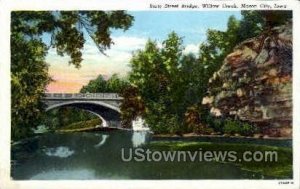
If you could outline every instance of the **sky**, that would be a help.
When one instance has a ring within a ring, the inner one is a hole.
[[[47,87],[47,92],[58,93],[75,93],[79,92],[82,86],[87,84],[90,80],[94,79],[101,73],[105,78],[109,78],[112,74],[116,73],[121,76],[126,76],[130,69],[129,63],[133,52],[139,49],[143,49],[148,39],[155,40],[159,44],[167,38],[168,34],[174,31],[181,37],[183,37],[183,43],[185,47],[184,53],[192,53],[197,54],[199,46],[206,38],[206,33],[207,29],[211,29],[226,30],[228,17],[233,15],[238,19],[242,18],[239,11],[229,11],[231,12],[215,11],[168,11],[164,12],[160,11],[128,11],[134,18],[133,24],[127,31],[119,30],[113,30],[111,36],[114,42],[110,49],[105,52],[108,56],[101,54],[91,39],[87,37],[83,52],[83,61],[80,70],[68,64],[69,56],[62,57],[56,54],[56,50],[51,48],[45,60],[49,65],[49,73],[53,80]]]

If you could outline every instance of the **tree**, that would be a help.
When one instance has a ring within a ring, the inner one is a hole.
[[[121,93],[124,88],[129,85],[128,81],[124,78],[120,78],[117,74],[113,74],[108,80],[105,80],[103,76],[101,74],[94,80],[90,80],[90,82],[86,85],[81,88],[80,92],[83,93]]]
[[[108,90],[107,92],[117,93],[121,93],[129,84],[128,80],[126,79],[128,78],[121,78],[117,75],[119,74],[113,74],[107,81],[107,86]]]
[[[36,124],[36,120],[40,119],[41,111],[43,105],[41,101],[42,95],[44,92],[44,88],[50,80],[48,76],[47,70],[48,66],[44,61],[44,57],[46,53],[46,48],[44,44],[39,40],[34,40],[26,41],[22,36],[17,36],[12,39],[11,44],[12,49],[11,62],[11,93],[12,91],[11,99],[12,129],[12,137],[13,139],[28,135],[31,131],[31,126]]]
[[[271,35],[270,29],[272,28],[283,24],[288,20],[292,18],[292,11],[286,11],[278,10],[274,11],[270,10],[262,10],[258,11],[243,11],[241,12],[242,16],[242,18],[239,24],[239,27],[237,32],[236,33],[237,38],[237,42],[241,42],[249,38],[255,37],[258,36],[263,33],[265,35]]]
[[[207,88],[208,77],[206,75],[206,69],[205,65],[199,62],[197,58],[193,55],[194,54],[184,55],[181,61],[180,74],[179,76],[182,78],[182,83],[180,84],[180,88],[177,89],[181,91],[179,97],[183,99],[183,103],[181,107],[183,108],[182,113],[186,112],[187,107],[196,105],[201,103],[202,99],[205,95]]]
[[[58,54],[62,56],[67,55],[71,57],[69,63],[79,68],[82,60],[82,55],[81,51],[85,42],[87,34],[94,41],[100,52],[104,54],[104,51],[110,47],[113,42],[110,36],[112,29],[120,29],[127,30],[131,25],[133,21],[133,17],[127,14],[123,11],[112,11],[108,12],[100,11],[16,11],[11,13],[11,63],[12,107],[12,139],[18,139],[29,135],[32,127],[36,126],[43,110],[43,104],[41,101],[46,86],[50,80],[48,73],[48,66],[45,61],[45,57],[49,48],[56,48]],[[43,36],[46,34],[51,35],[49,45],[43,41]]]
[[[131,126],[132,120],[134,120],[139,116],[143,116],[145,112],[145,106],[141,96],[140,96],[138,88],[134,86],[130,85],[129,85],[122,89],[121,95],[123,98],[122,102],[120,106],[121,113],[122,127],[126,128],[130,128]]]
[[[183,47],[181,38],[174,33],[169,34],[168,38],[164,41],[161,50],[158,46],[156,42],[149,40],[144,49],[136,52],[131,60],[131,64],[132,70],[129,77],[131,84],[136,87],[138,97],[139,95],[145,107],[145,111],[143,116],[154,132],[173,132],[177,133],[191,131],[201,132],[199,129],[205,132],[210,131],[200,122],[205,120],[207,113],[205,108],[202,108],[201,102],[206,93],[209,81],[215,72],[219,70],[225,58],[234,48],[237,45],[244,40],[258,35],[265,27],[267,19],[264,18],[263,14],[256,11],[242,11],[242,21],[237,20],[234,16],[229,17],[227,24],[227,29],[224,31],[209,29],[207,32],[207,40],[199,46],[199,59],[192,55],[183,55],[182,52]],[[133,110],[134,106],[127,109]],[[126,107],[121,110],[126,112]],[[190,128],[194,125],[196,128]]]
[[[260,42],[259,46],[256,51],[259,52],[263,46],[265,41],[266,37],[274,38],[271,29],[275,26],[283,24],[292,17],[291,11],[241,11],[242,19],[239,21],[232,16],[228,19],[227,27],[227,31],[208,30],[207,35],[207,41],[200,46],[199,61],[201,64],[205,64],[206,74],[205,78],[207,81],[207,85],[209,80],[213,75],[214,73],[218,71],[223,63],[223,61],[229,53],[231,53],[236,46],[247,39],[260,36]],[[210,84],[210,88],[218,89],[224,81],[221,81]],[[202,109],[201,115],[205,114],[205,108],[198,104],[198,109]],[[277,41],[273,39],[274,42]]]
[[[185,128],[182,126],[183,116],[185,108],[185,104],[183,94],[185,92],[183,84],[185,85],[183,76],[181,68],[182,67],[183,51],[182,39],[174,32],[168,34],[168,38],[162,43],[162,48],[158,48],[156,42],[149,40],[144,49],[136,52],[131,59],[131,71],[129,75],[130,83],[138,90],[137,94],[141,99],[145,107],[145,112],[143,113],[143,117],[148,125],[149,125],[155,133],[164,133],[168,132],[177,133],[181,133]],[[124,108],[122,112],[127,110]]]
[[[265,24],[262,15],[257,11],[243,11],[241,12],[242,16],[242,20],[241,18],[239,29],[237,33],[239,43],[245,40],[246,39],[254,37],[260,35],[263,30]]]
[[[101,75],[100,75],[94,80],[90,80],[88,84],[82,87],[80,91],[82,93],[92,93],[103,92],[107,92],[107,83],[103,76]]]

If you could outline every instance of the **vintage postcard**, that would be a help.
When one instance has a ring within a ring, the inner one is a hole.
[[[3,26],[1,41],[3,56],[1,63],[1,176],[0,188],[159,188],[201,188],[299,188],[299,98],[298,94],[300,85],[299,70],[299,22],[300,3],[296,1],[192,1],[188,0],[156,1],[96,1],[48,1],[42,2],[33,0],[23,1],[1,1],[1,19]]]

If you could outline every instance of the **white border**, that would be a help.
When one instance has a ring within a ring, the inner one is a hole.
[[[4,0],[0,1],[0,21],[1,25],[0,46],[1,55],[0,62],[0,124],[0,188],[6,189],[15,188],[35,188],[39,189],[58,188],[116,188],[175,188],[173,189],[182,188],[228,188],[232,189],[241,188],[266,188],[264,189],[288,188],[299,189],[299,162],[300,158],[299,154],[300,144],[300,95],[300,35],[300,18],[300,2],[295,0],[255,1],[240,0],[238,1],[229,1],[217,0],[213,1],[203,0]],[[110,181],[106,180],[88,181],[14,181],[10,179],[10,84],[10,11],[15,10],[115,10],[119,9],[130,10],[173,11],[171,10],[194,11],[203,11],[232,10],[228,9],[170,9],[153,10],[148,7],[150,3],[156,4],[175,3],[192,3],[196,4],[203,3],[229,3],[245,3],[258,4],[262,3],[271,4],[275,3],[288,5],[288,9],[293,9],[294,14],[293,21],[293,35],[294,40],[293,47],[294,51],[293,74],[293,138],[294,172],[294,179],[288,181],[293,181],[295,184],[280,185],[278,180],[151,180],[147,181],[141,180],[131,180]]]

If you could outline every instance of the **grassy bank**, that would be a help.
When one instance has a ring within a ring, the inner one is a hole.
[[[92,119],[92,120],[77,122],[66,126],[61,128],[57,129],[57,131],[71,131],[69,132],[76,131],[81,131],[83,129],[93,128],[97,125],[101,125],[102,121],[99,119]]]
[[[292,149],[290,148],[278,147],[258,145],[246,144],[237,144],[225,143],[221,144],[217,143],[201,142],[164,142],[158,141],[160,142],[152,142],[146,147],[152,150],[165,151],[199,151],[200,148],[203,154],[206,151],[216,152],[223,151],[221,152],[228,151],[232,151],[236,152],[237,160],[242,159],[244,152],[249,151],[253,152],[257,151],[264,152],[269,151],[273,151],[277,152],[278,156],[278,162],[272,162],[268,161],[268,162],[263,161],[259,162],[251,161],[250,162],[244,161],[238,161],[230,162],[227,160],[224,161],[224,163],[232,163],[236,165],[241,167],[241,169],[260,173],[263,175],[271,177],[280,179],[287,178],[292,178]]]

